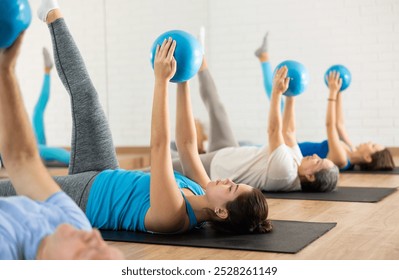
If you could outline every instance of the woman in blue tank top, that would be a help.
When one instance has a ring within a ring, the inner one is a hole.
[[[97,93],[85,68],[84,62],[59,10],[55,9],[55,16],[48,22],[53,44],[53,52],[56,58],[56,67],[61,80],[71,97],[73,125],[71,155],[68,176],[55,178],[64,191],[73,198],[86,213],[92,225],[105,229],[143,231],[161,233],[178,233],[187,231],[196,226],[208,221],[217,229],[228,232],[243,233],[263,233],[271,231],[271,222],[267,220],[268,210],[266,199],[259,190],[243,184],[236,184],[229,180],[210,181],[198,156],[194,119],[192,113],[188,82],[177,84],[176,142],[185,176],[173,172],[170,147],[170,132],[168,102],[168,82],[174,76],[176,69],[176,62],[173,56],[176,44],[172,39],[166,40],[157,48],[154,65],[155,82],[153,100],[151,128],[151,174],[139,171],[127,171],[118,169],[118,164],[107,119],[99,101]],[[13,192],[8,182],[0,182],[0,195],[9,195]]]
[[[381,145],[371,142],[363,143],[357,146],[353,145],[349,137],[344,124],[344,120],[342,102],[342,95],[340,91],[341,86],[341,82],[337,73],[330,73],[329,80],[329,86],[330,94],[328,99],[327,116],[327,123],[326,127],[327,131],[327,140],[320,142],[303,142],[298,144],[304,157],[316,155],[322,158],[327,158],[331,160],[342,170],[350,169],[357,165],[364,170],[392,170],[395,166],[392,156],[388,149]],[[260,59],[261,63],[263,78],[266,94],[270,100],[271,92],[271,87],[273,76],[271,65],[269,61],[269,54],[267,48],[267,33],[260,48],[256,51],[255,55]]]
[[[388,149],[381,145],[371,142],[364,143],[357,146],[353,145],[349,137],[344,124],[343,108],[342,103],[342,94],[340,90],[343,81],[339,77],[339,73],[335,72],[331,72],[328,77],[329,90],[329,94],[326,118],[327,140],[319,143],[313,142],[304,142],[299,144],[301,151],[304,156],[315,154],[323,158],[329,158],[339,167],[341,171],[351,169],[357,164],[363,170],[392,170],[395,166],[392,156]]]

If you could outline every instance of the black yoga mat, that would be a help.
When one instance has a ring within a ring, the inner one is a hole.
[[[362,170],[355,168],[351,170],[346,170],[342,171],[340,170],[341,173],[345,173],[356,174],[360,173],[361,174],[374,174],[395,175],[399,175],[399,167],[396,167],[392,170],[388,170],[372,171]]]
[[[294,192],[263,192],[266,198],[288,199],[307,200],[317,200],[330,201],[353,202],[377,202],[381,200],[385,197],[397,191],[397,188],[364,187],[338,187],[335,191],[331,192],[300,192],[302,191]]]
[[[116,241],[142,243],[164,245],[172,245],[207,248],[229,249],[240,250],[269,252],[288,253],[296,253],[336,226],[336,223],[322,223],[310,222],[288,221],[277,220],[272,222],[273,226],[272,232],[265,234],[229,235],[217,232],[208,227],[200,229],[193,230],[187,233],[174,235],[141,233],[142,232],[114,231],[101,230],[102,237],[108,241]]]

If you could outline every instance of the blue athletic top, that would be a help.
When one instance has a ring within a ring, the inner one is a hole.
[[[327,158],[328,153],[329,151],[328,144],[328,140],[325,140],[321,142],[306,142],[298,143],[300,149],[304,157],[314,155],[312,154],[316,154],[321,158]],[[342,170],[340,171],[351,169],[353,168],[353,166],[349,160],[348,158],[347,160],[347,165],[339,170]]]
[[[76,228],[91,231],[92,229],[88,220],[82,211],[71,198],[63,192],[58,192],[50,196],[45,202],[35,201],[24,196],[16,196],[4,198],[0,198],[0,260],[5,259],[9,260],[16,259],[27,259],[31,260],[36,259],[38,247],[44,238],[53,233],[60,224],[70,224]]]
[[[102,229],[138,231],[148,232],[145,227],[145,217],[150,206],[150,173],[139,171],[130,171],[119,169],[117,170],[107,170],[102,172],[96,177],[89,194],[86,210],[86,214],[93,227]],[[180,189],[187,188],[196,195],[203,195],[204,191],[198,184],[175,171],[175,180]],[[190,229],[194,228],[198,224],[192,208],[188,201],[182,193],[186,205],[186,209],[190,222]]]

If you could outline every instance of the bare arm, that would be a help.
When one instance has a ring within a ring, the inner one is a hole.
[[[270,153],[272,152],[281,145],[285,143],[282,130],[282,119],[280,107],[282,94],[288,89],[289,79],[287,76],[288,69],[284,66],[277,71],[274,78],[269,115],[268,133],[269,145],[269,149]]]
[[[23,36],[22,34],[11,47],[5,50],[0,51],[0,150],[7,169],[8,174],[18,195],[22,195],[27,196],[35,200],[43,201],[56,192],[60,191],[59,187],[51,177],[42,162],[38,152],[33,132],[26,112],[24,106],[15,72],[15,66],[20,47],[22,43]]]
[[[328,158],[334,162],[334,164],[341,168],[345,167],[347,163],[346,151],[340,142],[339,136],[336,127],[336,103],[338,92],[342,84],[342,79],[339,78],[339,72],[334,71],[329,74],[328,79],[329,88],[330,92],[328,100],[327,112],[326,117],[326,127],[327,131],[328,145],[329,149]]]
[[[179,230],[184,224],[185,211],[184,206],[184,201],[176,183],[173,171],[170,148],[170,133],[168,99],[168,82],[173,76],[176,70],[176,62],[173,57],[174,50],[176,45],[175,41],[168,40],[163,42],[162,46],[157,48],[154,65],[155,81],[152,111],[151,130],[151,171],[150,194],[150,208],[146,216],[145,225],[148,230],[160,232],[167,232]]]
[[[285,144],[290,147],[293,147],[297,145],[296,134],[295,110],[295,101],[294,97],[286,97],[286,102],[284,110],[283,121],[283,135]]]
[[[344,142],[353,150],[354,148],[346,129],[344,122],[343,108],[342,101],[342,94],[340,91],[337,96],[336,106],[337,124],[337,128],[338,134],[340,139]]]
[[[179,83],[177,87],[177,102],[176,125],[176,143],[181,163],[183,167],[184,174],[199,184],[205,189],[210,180],[205,170],[199,157],[197,146],[197,138],[195,126],[195,122],[192,111],[191,101],[189,87],[189,82]]]

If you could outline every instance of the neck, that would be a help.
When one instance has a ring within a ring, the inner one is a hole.
[[[362,155],[360,155],[357,151],[357,150],[353,151],[349,151],[347,154],[349,159],[352,164],[359,164],[364,162]]]
[[[209,213],[204,210],[207,208],[212,209],[212,207],[204,194],[200,196],[186,196],[186,197],[194,211],[198,224],[205,221],[209,221],[211,217]]]

